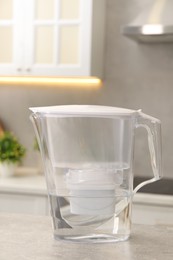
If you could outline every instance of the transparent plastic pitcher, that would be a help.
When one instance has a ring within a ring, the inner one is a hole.
[[[131,209],[133,196],[136,191],[144,185],[160,179],[161,175],[161,152],[160,121],[154,118],[144,114],[140,111],[112,107],[98,106],[70,105],[68,106],[61,106],[34,108],[30,108],[32,112],[31,117],[39,144],[43,162],[47,185],[51,214],[53,222],[55,239],[61,239],[80,242],[84,241],[99,242],[125,241],[130,236],[131,226]],[[153,171],[153,178],[140,184],[133,191],[133,156],[135,129],[139,127],[144,127],[148,133],[148,141],[152,167]]]

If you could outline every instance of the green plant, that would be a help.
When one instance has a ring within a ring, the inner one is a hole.
[[[15,136],[10,132],[4,132],[4,133],[0,138],[0,162],[13,163],[17,163],[21,161],[21,160],[24,156],[26,152],[26,150],[23,145],[21,145]]]

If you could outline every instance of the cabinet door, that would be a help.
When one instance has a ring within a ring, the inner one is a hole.
[[[105,0],[0,0],[0,75],[20,75],[53,76],[100,76],[103,62],[102,57],[103,52],[104,24],[104,20]]]
[[[29,0],[25,6],[28,10],[27,17],[26,32],[27,30],[26,41],[26,47],[25,51],[26,55],[25,59],[26,61],[27,72],[29,72],[33,75],[67,75],[65,76],[89,75],[90,71],[91,41],[91,28],[92,0]]]
[[[47,196],[41,196],[29,194],[5,193],[0,192],[0,212],[17,213],[25,214],[44,215],[49,215],[48,204]]]
[[[173,225],[173,210],[172,206],[170,207],[162,205],[163,206],[151,205],[136,204],[134,205],[133,206],[133,212],[132,223],[138,224],[153,225]]]
[[[21,72],[21,67],[23,63],[23,50],[24,44],[21,36],[23,32],[22,33],[22,29],[23,11],[22,13],[23,5],[22,7],[23,2],[20,0],[0,0],[0,74],[3,75],[9,74],[13,75]]]

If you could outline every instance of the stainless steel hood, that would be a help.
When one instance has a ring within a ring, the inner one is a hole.
[[[133,22],[123,27],[122,32],[124,35],[134,40],[142,42],[154,42],[158,43],[167,42],[173,42],[173,0],[155,0],[154,4],[148,8],[149,9],[143,11]]]

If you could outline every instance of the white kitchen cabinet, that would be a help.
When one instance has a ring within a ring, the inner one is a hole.
[[[134,197],[132,212],[132,222],[135,224],[157,225],[165,225],[165,224],[169,225],[173,225],[173,196],[169,195],[147,194],[149,193],[137,193]]]
[[[34,173],[30,170],[20,168],[22,169],[18,169],[16,176],[7,178],[0,177],[0,212],[15,213],[27,214],[40,215],[49,215],[49,208],[47,192],[46,186],[45,179],[43,175],[39,175],[34,172]]]
[[[0,75],[14,75],[57,76],[101,76],[103,63],[104,39],[104,22],[105,0],[0,0]]]
[[[49,211],[48,204],[47,196],[39,195],[37,195],[21,193],[20,194],[16,192],[14,193],[8,192],[10,193],[2,193],[4,192],[0,193],[0,212],[17,213],[24,214],[43,215],[49,215]]]

